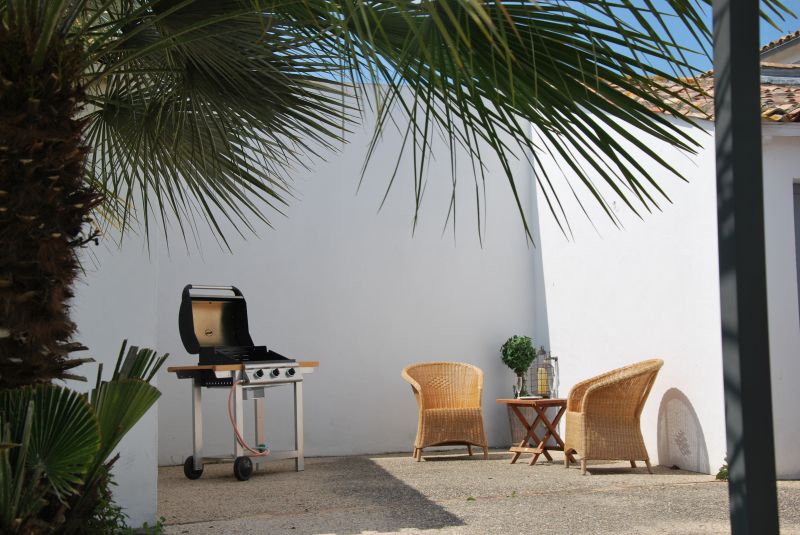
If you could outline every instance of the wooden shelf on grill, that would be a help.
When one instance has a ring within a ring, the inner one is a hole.
[[[241,369],[242,365],[240,364],[226,364],[222,365],[205,365],[183,366],[172,366],[167,368],[167,371],[173,373],[188,371],[211,370],[216,372],[233,371]],[[319,367],[319,361],[298,361],[296,367],[301,368],[314,368]]]

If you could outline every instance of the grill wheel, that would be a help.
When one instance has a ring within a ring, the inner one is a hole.
[[[253,470],[253,466],[252,462],[250,458],[245,456],[241,456],[236,458],[233,466],[234,474],[237,479],[241,481],[245,481],[249,479],[251,475]]]
[[[204,469],[196,470],[194,468],[194,461],[193,456],[189,456],[184,463],[184,473],[187,478],[191,480],[195,480],[201,477]]]

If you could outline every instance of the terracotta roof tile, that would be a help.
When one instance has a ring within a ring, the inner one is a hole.
[[[791,41],[800,38],[800,30],[787,34],[761,47],[760,52],[763,53],[778,47]]]
[[[714,120],[714,83],[713,76],[709,73],[705,73],[696,79],[695,89],[688,89],[674,82],[666,81],[662,84],[662,90],[659,95],[660,99],[680,115],[700,119]],[[797,79],[797,84],[789,83],[771,83],[764,81],[761,85],[761,115],[763,120],[773,122],[800,122],[800,78],[796,78],[796,70],[799,66],[785,66],[777,64],[765,64],[771,69],[776,69],[780,72],[785,68],[787,73],[793,71],[793,76],[786,76]],[[668,112],[664,108],[657,106],[640,98],[635,99],[653,111],[664,113]]]

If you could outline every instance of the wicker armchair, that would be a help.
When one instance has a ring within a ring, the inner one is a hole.
[[[484,459],[488,458],[488,447],[485,435],[481,407],[483,372],[478,368],[469,364],[450,362],[432,362],[411,365],[404,369],[401,375],[410,384],[419,408],[419,420],[413,455],[418,461],[422,460],[423,449],[430,446],[451,445],[466,445],[470,456],[472,454],[472,445],[483,447]]]
[[[567,402],[565,452],[574,452],[581,456],[581,473],[586,474],[587,460],[629,460],[632,467],[636,467],[635,460],[644,460],[649,473],[653,473],[641,433],[640,424],[641,412],[663,361],[659,359],[652,359],[614,370],[576,384],[570,392]],[[568,457],[565,461],[565,467],[570,466]]]

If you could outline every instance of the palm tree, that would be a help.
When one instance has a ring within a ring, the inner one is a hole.
[[[433,139],[441,136],[451,150],[464,150],[472,157],[479,214],[482,172],[480,147],[488,145],[498,155],[516,196],[509,160],[523,155],[536,167],[543,146],[531,137],[529,126],[584,182],[578,195],[599,203],[614,217],[588,170],[612,187],[615,196],[637,214],[651,210],[667,198],[641,160],[607,133],[618,133],[638,151],[677,177],[677,172],[632,131],[641,131],[690,151],[696,145],[684,132],[637,100],[674,112],[658,95],[659,78],[691,86],[691,56],[669,32],[679,26],[689,31],[701,52],[709,41],[702,1],[672,0],[657,3],[602,0],[380,0],[0,0],[0,389],[72,377],[71,369],[82,361],[68,356],[83,347],[75,341],[67,307],[79,267],[77,249],[96,240],[109,221],[125,227],[136,218],[149,233],[154,224],[166,230],[175,223],[185,239],[200,219],[224,240],[221,216],[240,231],[252,230],[291,199],[290,171],[333,148],[369,107],[378,115],[374,144],[383,129],[399,124],[406,139],[397,157],[410,154],[414,159],[417,211]],[[554,217],[566,228],[566,216],[548,184],[552,177],[537,174]],[[778,0],[764,4],[780,14]]]

